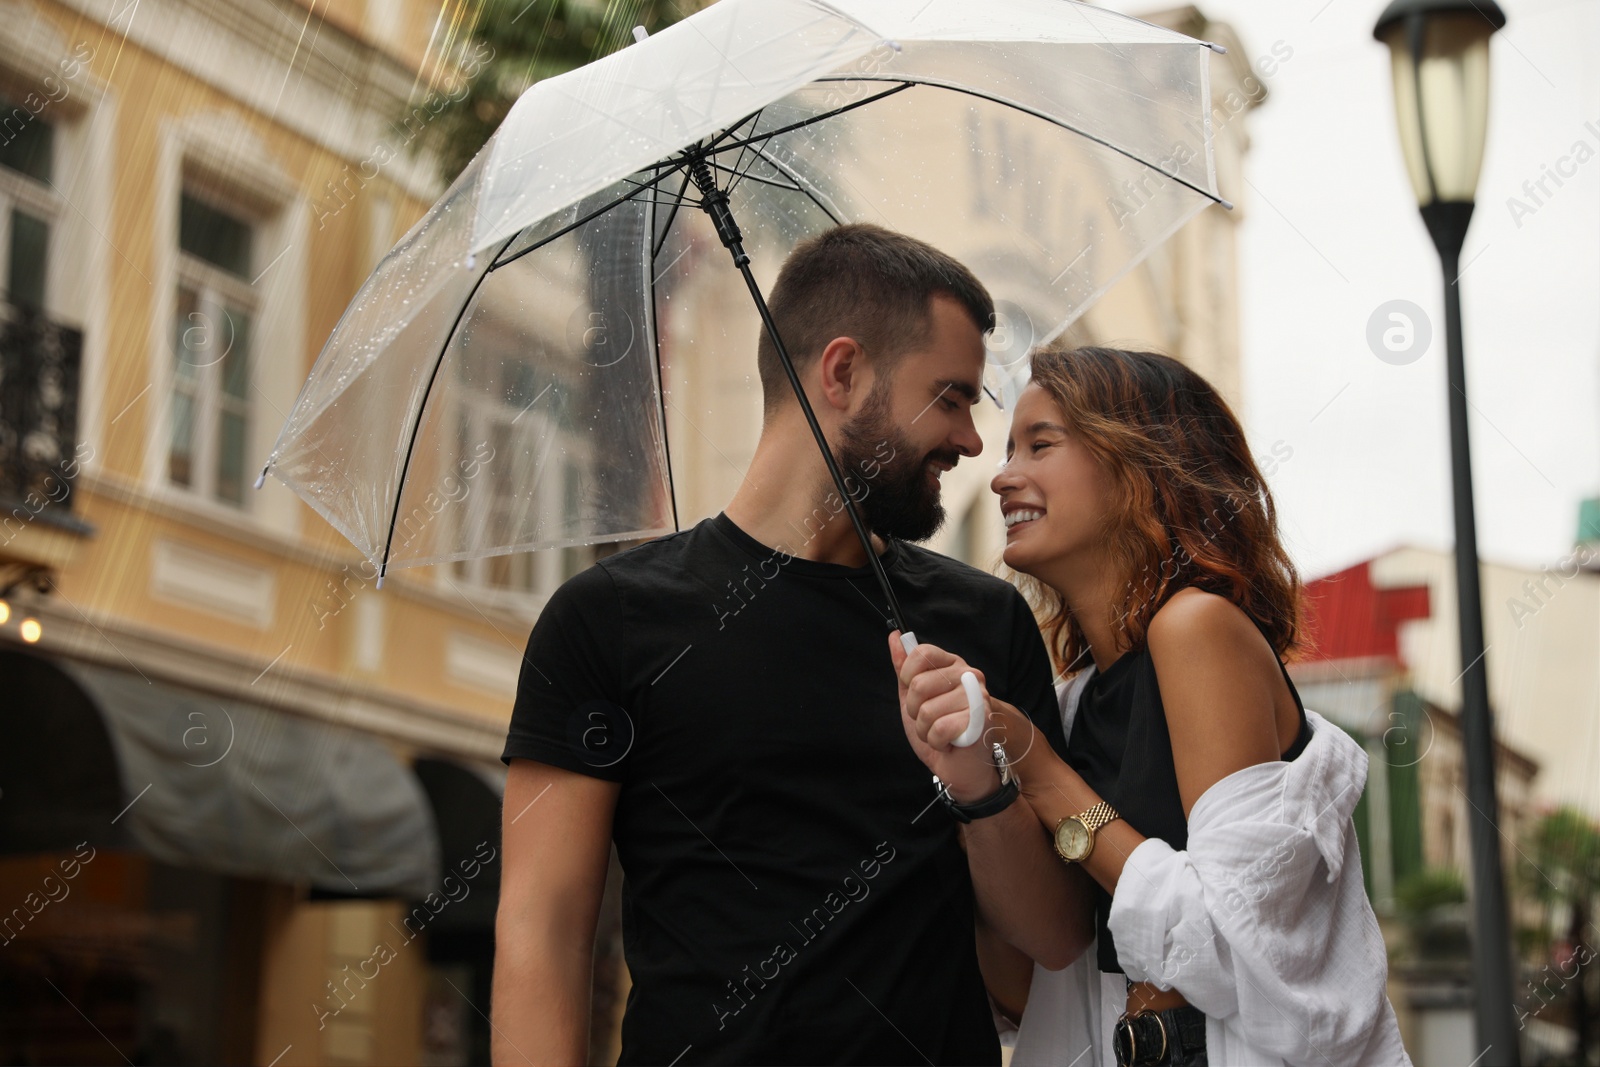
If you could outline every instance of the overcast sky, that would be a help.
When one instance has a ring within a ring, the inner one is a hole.
[[[1250,116],[1247,186],[1221,190],[1244,210],[1240,277],[1246,422],[1258,455],[1280,439],[1294,451],[1271,478],[1292,550],[1308,577],[1329,572],[1403,542],[1445,548],[1453,544],[1440,267],[1404,172],[1395,131],[1387,49],[1370,36],[1384,0],[1202,0],[1202,11],[1235,27],[1251,60],[1293,50],[1265,82],[1271,98]],[[1593,0],[1500,0],[1509,22],[1491,45],[1491,99],[1488,142],[1475,215],[1462,258],[1466,362],[1480,553],[1487,559],[1542,567],[1571,552],[1580,499],[1600,494],[1600,72],[1600,4]],[[1412,301],[1431,319],[1433,341],[1419,359],[1398,365],[1378,360],[1366,341],[1369,318],[1391,299]],[[1558,164],[1577,175],[1546,183],[1538,205],[1521,188]],[[1152,5],[1114,2],[1105,6],[1136,13]],[[1531,211],[1507,206],[1514,195]]]

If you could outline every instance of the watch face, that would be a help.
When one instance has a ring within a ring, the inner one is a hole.
[[[1087,856],[1092,846],[1093,836],[1082,821],[1075,816],[1062,821],[1056,832],[1056,846],[1059,853],[1069,860],[1078,861]]]

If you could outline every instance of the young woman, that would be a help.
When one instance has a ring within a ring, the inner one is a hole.
[[[1093,947],[1062,971],[1046,970],[992,935],[980,931],[980,955],[998,1012],[1020,1022],[1012,1065],[1408,1064],[1385,988],[1388,966],[1380,931],[1365,895],[1351,813],[1366,783],[1366,755],[1344,732],[1303,707],[1282,662],[1299,640],[1299,578],[1278,536],[1273,503],[1235,416],[1209,383],[1174,359],[1143,352],[1081,348],[1036,352],[1031,383],[1017,402],[1004,464],[992,483],[1006,523],[1005,563],[1022,576],[1061,672],[1066,759],[1034,739],[1025,716],[991,697],[991,722],[1029,804],[1064,862],[1092,881],[1094,914],[1013,916],[1060,932],[1059,943],[1081,944],[1092,923]],[[951,750],[965,717],[958,658],[926,645],[900,664],[907,730],[946,758],[990,759],[986,744]]]

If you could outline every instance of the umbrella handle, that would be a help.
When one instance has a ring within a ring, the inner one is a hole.
[[[973,744],[981,737],[986,719],[986,703],[975,674],[970,671],[964,671],[961,676],[961,683],[967,697],[969,712],[969,725],[952,743],[956,747],[968,747]],[[914,633],[908,631],[901,634],[900,639],[903,648],[908,655],[919,646]]]

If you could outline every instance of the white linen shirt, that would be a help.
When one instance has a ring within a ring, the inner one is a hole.
[[[1176,989],[1207,1016],[1207,1052],[1211,1067],[1283,1067],[1410,1066],[1386,992],[1387,953],[1365,890],[1352,813],[1366,784],[1367,754],[1344,731],[1308,709],[1312,739],[1297,760],[1253,765],[1221,779],[1196,800],[1188,821],[1188,848],[1180,852],[1154,837],[1140,844],[1127,859],[1112,901],[1109,923],[1127,978]],[[1021,1025],[1000,1035],[1014,1049],[1011,1067],[1114,1067],[1111,1032],[1126,1003],[1126,979],[1121,975],[1099,972],[1094,945],[1060,972],[1037,965]],[[1069,737],[1079,696],[1093,671],[1091,667],[1057,688],[1065,734]]]

